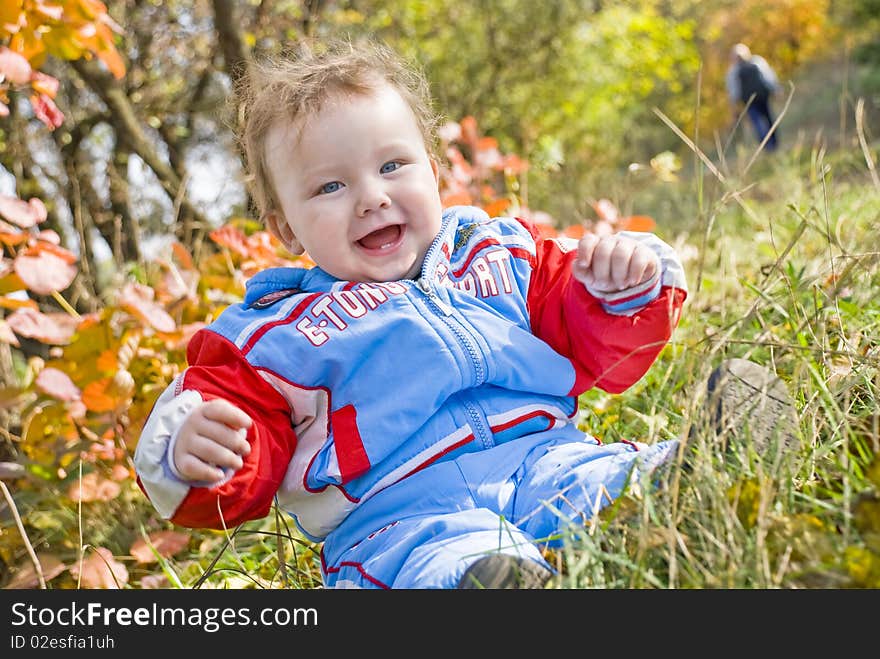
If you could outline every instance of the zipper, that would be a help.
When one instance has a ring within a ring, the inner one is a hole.
[[[432,308],[464,347],[474,372],[477,385],[482,384],[485,378],[485,372],[478,347],[470,337],[461,322],[456,319],[453,308],[444,301],[433,288],[428,273],[432,269],[433,257],[443,240],[441,231],[429,247],[424,258],[421,276],[413,283],[423,293]],[[494,445],[490,432],[487,432],[487,423],[485,416],[472,400],[461,391],[459,396],[469,418],[476,438],[483,447],[488,448]]]

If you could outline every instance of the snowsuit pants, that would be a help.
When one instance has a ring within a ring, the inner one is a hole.
[[[650,475],[655,468],[676,454],[678,439],[650,445],[626,442],[602,444],[572,426],[539,433],[432,465],[368,499],[325,539],[322,555],[322,571],[326,588],[455,588],[467,568],[481,557],[497,552],[530,558],[553,570],[543,558],[540,547],[561,547],[567,531],[577,528],[623,492],[629,483]]]

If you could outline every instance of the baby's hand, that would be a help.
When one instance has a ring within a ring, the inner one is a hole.
[[[599,237],[592,234],[586,234],[578,243],[578,254],[573,264],[573,276],[579,281],[596,291],[611,293],[633,287],[652,278],[659,269],[659,259],[652,249],[629,237],[617,235]]]
[[[213,399],[198,406],[190,413],[181,427],[174,446],[173,455],[174,466],[179,474],[188,481],[217,482],[225,476],[223,469],[228,468],[236,470],[242,467],[244,457],[250,453],[250,446],[246,439],[246,431],[252,424],[251,418],[236,406],[222,399]]]

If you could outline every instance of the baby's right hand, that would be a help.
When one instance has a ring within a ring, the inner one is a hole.
[[[202,403],[190,412],[180,429],[174,447],[172,458],[177,471],[185,480],[215,483],[225,477],[223,469],[240,469],[246,456],[250,453],[250,446],[246,438],[247,430],[252,424],[251,418],[237,407],[223,399],[214,399]]]

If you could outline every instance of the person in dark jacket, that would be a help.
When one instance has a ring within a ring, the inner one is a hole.
[[[742,43],[738,43],[731,50],[730,64],[726,77],[726,86],[732,110],[736,118],[744,107],[759,143],[766,141],[764,148],[769,151],[773,151],[778,147],[779,139],[778,128],[771,130],[775,120],[770,105],[771,97],[781,88],[775,72],[763,57],[751,53],[749,47]]]

